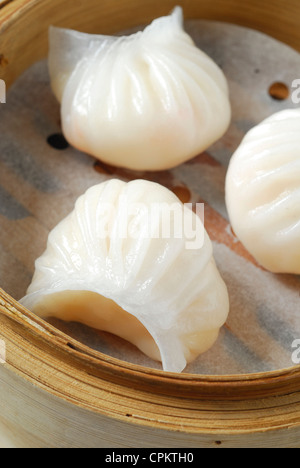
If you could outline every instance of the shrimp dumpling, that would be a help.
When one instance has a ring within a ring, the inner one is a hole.
[[[214,261],[212,244],[199,217],[190,208],[183,205],[173,193],[161,185],[152,182],[137,180],[127,183],[113,179],[90,188],[86,193],[77,200],[74,211],[57,225],[50,234],[46,251],[36,262],[35,274],[26,295],[20,302],[26,307],[43,318],[54,317],[67,321],[76,321],[97,329],[112,333],[136,345],[143,353],[162,364],[165,371],[181,372],[187,364],[214,344],[229,312],[229,301],[227,289]],[[193,234],[197,241],[193,244]]]
[[[68,142],[78,149],[114,166],[130,169],[155,171],[173,168],[201,153],[218,140],[227,131],[231,118],[231,110],[227,80],[215,62],[197,47],[189,35],[184,31],[182,9],[178,6],[170,16],[157,19],[143,31],[127,36],[115,37],[99,35],[92,35],[54,27],[50,28],[49,68],[52,88],[60,103],[63,132]]]
[[[274,273],[300,274],[300,109],[295,108],[278,112],[265,120],[248,133],[231,159],[227,175],[226,186],[226,200],[229,216],[233,229],[240,240],[257,261],[266,269]]]

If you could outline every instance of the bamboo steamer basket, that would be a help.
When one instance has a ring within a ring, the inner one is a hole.
[[[9,447],[234,447],[300,447],[300,367],[256,374],[216,376],[171,374],[123,362],[95,351],[82,344],[30,313],[4,291],[0,289],[0,326],[1,338],[6,344],[6,362],[0,365],[0,446]],[[9,87],[24,70],[47,55],[47,30],[50,23],[75,29],[108,34],[149,22],[154,18],[168,13],[176,4],[182,5],[187,18],[212,19],[234,23],[262,31],[300,50],[299,0],[267,0],[263,2],[256,0],[214,0],[175,1],[137,0],[88,0],[84,1],[52,0],[5,0],[0,2],[0,65],[1,77]]]

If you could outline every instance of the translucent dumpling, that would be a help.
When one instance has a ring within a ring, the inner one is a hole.
[[[235,233],[248,250],[264,268],[275,273],[283,273],[300,274],[300,109],[292,109],[282,111],[273,115],[251,130],[246,136],[232,158],[227,175],[226,188],[226,202],[231,223]]]
[[[52,87],[61,105],[61,115],[64,135],[73,146],[111,165],[137,170],[165,170],[176,166],[204,151],[225,133],[230,123],[231,113],[227,81],[223,73],[215,63],[195,45],[190,36],[184,31],[182,9],[177,7],[171,15],[157,19],[143,31],[129,36],[115,37],[88,34],[52,27],[50,33],[49,67]]]
[[[76,203],[74,211],[50,232],[46,251],[36,262],[35,274],[26,296],[21,302],[29,309],[44,318],[53,317],[68,321],[76,321],[97,329],[113,333],[132,343],[153,359],[162,362],[164,370],[179,372],[191,361],[214,344],[220,329],[227,319],[229,308],[228,292],[214,261],[212,244],[199,217],[188,207],[182,204],[172,192],[158,184],[140,180],[127,183],[117,180],[112,180],[90,188]]]

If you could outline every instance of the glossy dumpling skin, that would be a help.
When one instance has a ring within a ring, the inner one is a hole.
[[[20,302],[26,307],[42,317],[54,317],[69,321],[77,321],[92,327],[113,333],[132,343],[151,358],[162,362],[164,370],[180,372],[195,358],[214,344],[229,312],[229,300],[226,286],[219,273],[214,260],[212,245],[199,217],[188,208],[184,206],[172,192],[158,184],[146,181],[138,180],[127,183],[117,180],[112,180],[93,187],[77,200],[74,211],[50,233],[46,251],[36,262],[35,274],[26,296]],[[165,211],[160,209],[171,206],[181,213],[183,220],[192,217],[193,225],[203,232],[203,245],[193,249],[187,248],[186,238],[173,235],[168,237],[160,231]],[[148,208],[154,206],[149,231],[145,232],[144,228],[147,224]],[[133,205],[138,207],[132,212],[125,208]]]
[[[130,36],[116,37],[93,35],[52,27],[50,33],[49,66],[52,88],[61,104],[61,116],[64,135],[73,146],[111,165],[137,170],[157,171],[172,168],[197,155],[219,139],[227,131],[231,117],[231,111],[227,81],[222,71],[207,55],[197,48],[189,35],[184,31],[182,9],[177,7],[171,15],[157,19],[143,31]]]
[[[275,273],[281,273],[300,274],[300,109],[292,109],[282,111],[273,115],[251,130],[246,136],[230,162],[226,183],[226,201],[230,219],[233,229],[238,237],[253,256],[265,269]]]

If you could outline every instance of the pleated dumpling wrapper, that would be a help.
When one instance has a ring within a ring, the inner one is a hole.
[[[183,28],[183,15],[181,7],[177,7],[170,16],[159,18],[143,31],[128,36],[116,37],[92,35],[54,27],[50,27],[49,70],[53,90],[61,104],[61,118],[64,135],[71,145],[111,165],[136,170],[146,170],[153,171],[170,169],[196,156],[222,137],[227,130],[231,119],[228,85],[224,74],[214,61],[198,48]]]
[[[46,251],[36,262],[35,274],[26,296],[20,303],[43,318],[54,317],[67,321],[81,322],[93,328],[110,332],[136,345],[144,354],[162,363],[165,371],[181,372],[187,364],[214,344],[229,312],[229,300],[227,288],[217,268],[213,255],[213,248],[200,217],[184,204],[168,189],[158,184],[138,179],[128,183],[113,179],[91,188],[77,200],[74,211],[54,228],[49,237]]]
[[[300,109],[295,108],[278,112],[265,120],[248,133],[231,159],[227,175],[226,186],[226,200],[230,221],[236,235],[257,261],[266,269],[274,273],[300,274]]]

